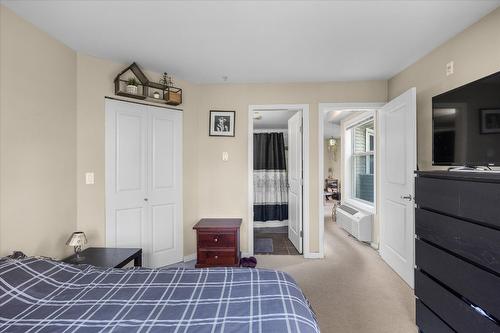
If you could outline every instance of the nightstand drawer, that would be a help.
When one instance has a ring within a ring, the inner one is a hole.
[[[199,256],[198,260],[202,265],[213,266],[217,266],[234,265],[236,264],[235,259],[236,261],[235,251],[208,250],[199,251]]]
[[[234,232],[208,232],[198,231],[198,246],[201,248],[236,248],[236,238]]]

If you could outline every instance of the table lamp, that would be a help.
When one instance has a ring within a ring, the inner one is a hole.
[[[75,247],[74,248],[75,256],[75,261],[79,261],[83,259],[81,255],[82,246],[86,244],[87,243],[87,239],[84,233],[85,232],[73,232],[73,233],[70,237],[66,243],[66,245]]]

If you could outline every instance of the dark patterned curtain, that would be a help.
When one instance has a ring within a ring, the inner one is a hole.
[[[284,138],[283,133],[254,133],[253,137],[254,147],[254,221],[279,221],[288,220],[288,184],[286,168],[286,162]]]

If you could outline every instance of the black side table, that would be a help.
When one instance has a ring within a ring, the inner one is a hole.
[[[71,264],[86,264],[99,267],[106,267],[121,268],[133,260],[135,267],[142,267],[142,249],[138,248],[110,248],[90,247],[83,250],[80,254],[81,260],[76,261],[76,255],[74,254],[62,260],[63,262]]]

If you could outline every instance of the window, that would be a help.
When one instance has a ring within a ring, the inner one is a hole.
[[[373,118],[369,118],[353,126],[348,130],[351,137],[351,144],[350,165],[351,173],[350,171],[351,195],[352,198],[364,201],[373,205],[374,199],[374,159],[375,147],[374,124]]]

